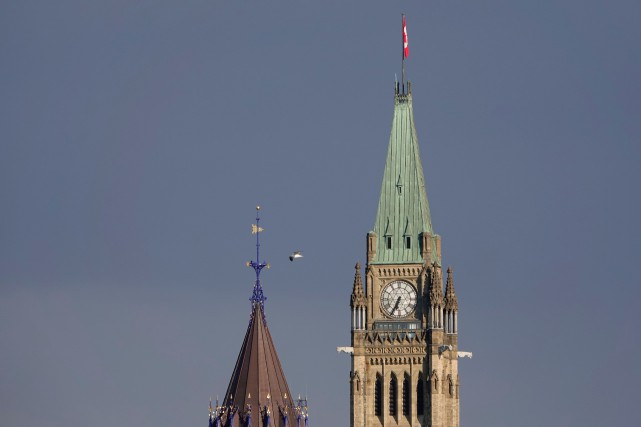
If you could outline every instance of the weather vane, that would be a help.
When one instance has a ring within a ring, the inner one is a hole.
[[[261,262],[259,253],[260,247],[260,241],[259,239],[260,233],[265,230],[260,226],[260,218],[259,216],[260,206],[256,206],[256,224],[252,224],[252,234],[256,234],[256,261],[251,260],[246,263],[247,267],[252,267],[256,274],[256,279],[252,296],[250,300],[254,308],[258,303],[263,310],[264,308],[264,303],[267,299],[264,295],[260,282],[260,273],[262,269],[266,267],[269,268],[269,264],[265,261]]]

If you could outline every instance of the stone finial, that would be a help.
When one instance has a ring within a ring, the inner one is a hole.
[[[445,300],[445,310],[458,310],[458,306],[457,299],[454,287],[453,272],[452,268],[448,266],[447,275],[448,273],[446,285]]]
[[[366,305],[366,298],[364,293],[363,288],[360,270],[360,263],[357,262],[355,266],[355,273],[353,285],[353,292],[352,292],[350,305],[352,308]]]

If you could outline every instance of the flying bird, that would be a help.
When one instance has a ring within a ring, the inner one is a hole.
[[[301,252],[302,251],[295,251],[289,256],[289,260],[293,262],[295,259],[302,258],[303,256]]]

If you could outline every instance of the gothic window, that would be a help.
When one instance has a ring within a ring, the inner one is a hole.
[[[396,416],[397,400],[397,381],[395,375],[392,374],[390,381],[389,388],[389,416]]]
[[[410,415],[410,383],[409,378],[406,374],[403,381],[402,400],[402,405],[403,415],[408,416]]]
[[[381,376],[377,375],[375,384],[374,397],[374,411],[376,416],[381,416],[382,414],[382,385]]]
[[[419,375],[419,378],[417,384],[416,391],[417,411],[417,415],[423,415],[424,413],[424,385],[422,375]]]

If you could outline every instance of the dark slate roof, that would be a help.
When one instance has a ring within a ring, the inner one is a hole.
[[[269,409],[272,419],[279,419],[281,411],[286,410],[291,418],[294,406],[291,394],[271,336],[265,320],[263,305],[258,303],[253,306],[251,318],[224,400],[224,406],[234,406],[238,408],[238,413],[243,414],[248,408],[247,404],[251,404],[251,415],[252,421],[262,419],[266,410]]]

